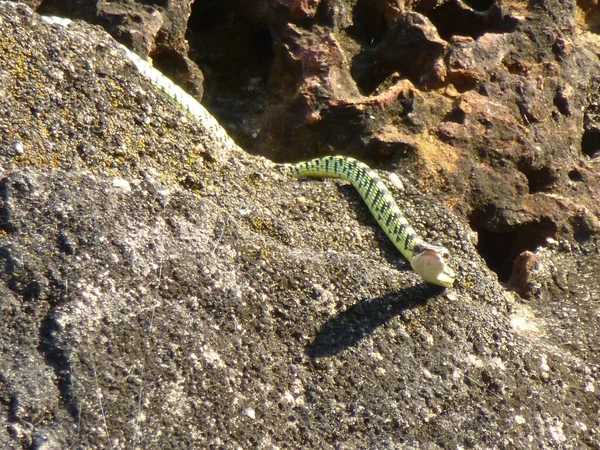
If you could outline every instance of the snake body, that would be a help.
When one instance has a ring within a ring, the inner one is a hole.
[[[294,164],[286,164],[294,177],[320,177],[339,178],[349,181],[357,190],[381,227],[397,248],[410,263],[413,269],[427,282],[446,287],[452,287],[455,277],[454,271],[444,262],[449,253],[445,248],[427,243],[420,238],[402,214],[391,194],[379,177],[369,166],[353,158],[341,156],[328,156]]]
[[[299,163],[286,165],[295,177],[325,177],[340,178],[350,181],[358,191],[382,228],[398,249],[411,264],[414,270],[427,282],[447,287],[452,286],[455,276],[454,272],[446,265],[444,258],[448,253],[445,248],[426,243],[417,234],[403,216],[390,193],[375,172],[365,164],[352,158],[341,156],[329,156]],[[133,64],[139,73],[160,89],[165,96],[176,104],[179,108],[197,118],[228,148],[234,148],[235,144],[219,124],[200,103],[143,59],[124,46],[120,45],[126,56]],[[69,27],[72,20],[51,16],[42,16],[43,20],[50,24]]]
[[[201,124],[210,132],[213,137],[221,142],[225,148],[233,148],[237,146],[217,121],[199,102],[166,76],[152,66],[150,62],[144,59],[120,43],[116,43],[125,54],[127,58],[141,75],[156,87],[164,96],[181,110],[190,115],[198,119]],[[73,22],[71,19],[54,16],[41,16],[42,20],[49,24],[69,28]]]

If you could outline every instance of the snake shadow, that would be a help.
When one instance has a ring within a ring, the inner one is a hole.
[[[322,325],[313,341],[306,346],[306,354],[313,359],[333,356],[353,346],[372,333],[378,328],[406,310],[424,305],[432,298],[437,296],[444,291],[443,287],[435,286],[424,282],[396,293],[359,302],[329,319]]]

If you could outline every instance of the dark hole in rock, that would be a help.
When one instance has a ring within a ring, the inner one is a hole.
[[[571,115],[571,110],[568,98],[567,98],[561,93],[557,93],[554,98],[553,102],[556,107],[561,114],[565,116],[567,116]]]
[[[434,24],[438,30],[439,34],[442,39],[449,40],[453,35],[469,36],[475,39],[479,38],[485,31],[485,26],[482,22],[476,23],[473,22],[473,14],[471,14],[452,2],[445,2],[430,11],[422,11],[417,6],[416,10],[426,15]],[[454,19],[449,21],[447,17],[451,17]]]
[[[533,221],[512,227],[505,231],[492,231],[482,226],[471,226],[478,234],[478,240],[477,249],[486,262],[489,268],[497,274],[500,282],[507,282],[511,276],[513,265],[517,257],[526,250],[534,251],[538,247],[545,246],[548,238],[555,238],[557,230],[557,226],[555,222],[548,218]]]
[[[464,2],[469,8],[459,2],[450,1],[437,3],[428,1],[417,3],[415,7],[415,11],[427,16],[436,27],[441,38],[449,41],[452,36],[469,36],[476,39],[488,32],[507,32],[513,30],[516,25],[508,16],[502,14],[499,8],[494,6],[495,0],[469,0]]]
[[[587,27],[588,30],[594,33],[600,33],[600,12],[597,7],[597,3],[593,0],[577,0],[576,4],[583,16],[579,20],[583,21]]]
[[[585,215],[577,215],[570,218],[569,222],[573,230],[575,240],[580,243],[583,243],[587,241],[596,233],[597,233],[597,229],[593,225],[586,217]]]
[[[581,149],[584,154],[590,157],[594,157],[599,154],[600,148],[600,130],[592,128],[584,131],[581,143]]]
[[[528,183],[529,193],[532,194],[540,192],[544,192],[549,191],[554,184],[557,180],[557,175],[555,171],[548,167],[542,167],[542,168],[525,173]]]
[[[466,117],[466,113],[462,110],[458,108],[455,108],[449,112],[444,116],[444,120],[443,121],[449,122],[453,122],[461,124],[464,124],[465,122]]]
[[[192,9],[188,23],[188,27],[194,30],[211,28],[225,24],[237,14],[241,6],[240,0],[205,0],[200,2],[193,2]]]
[[[583,181],[583,177],[581,173],[578,169],[572,169],[568,172],[568,176],[570,180],[575,182],[579,182]]]
[[[448,81],[454,86],[459,93],[462,93],[476,89],[478,86],[478,80],[473,74],[465,72],[461,73],[457,72],[455,73],[449,73],[448,77]],[[486,93],[481,95],[487,95]]]
[[[358,41],[370,47],[378,45],[386,34],[388,30],[388,26],[382,9],[378,3],[370,0],[359,0],[353,10],[353,23],[347,30],[348,34]]]
[[[193,3],[186,36],[190,44],[190,56],[198,65],[205,74],[205,92],[204,103],[216,116],[227,124],[241,122],[251,112],[256,113],[260,106],[256,100],[256,92],[267,89],[269,74],[274,57],[273,38],[267,26],[249,15],[245,10],[242,2],[238,0],[211,0]]]

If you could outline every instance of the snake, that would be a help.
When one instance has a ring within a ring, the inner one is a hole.
[[[350,182],[356,189],[383,230],[403,256],[409,261],[413,270],[426,282],[443,287],[452,287],[456,276],[455,273],[445,260],[450,256],[448,250],[441,246],[431,244],[424,241],[409,224],[408,220],[404,217],[390,192],[375,171],[366,164],[353,158],[339,155],[323,157],[301,162],[284,165],[295,178],[314,177],[343,179]]]
[[[206,109],[205,107],[192,96],[157,69],[152,66],[151,61],[143,58],[119,42],[113,41],[116,45],[124,54],[126,58],[135,68],[138,73],[155,87],[163,96],[180,110],[189,115],[197,119],[214,138],[222,143],[225,149],[229,149],[237,147],[235,143],[218,122]],[[54,16],[46,16],[42,15],[41,19],[48,24],[65,28],[69,28],[73,22],[71,19]]]
[[[358,190],[371,212],[387,235],[398,249],[410,263],[414,271],[427,282],[445,287],[451,287],[456,276],[445,260],[449,252],[443,247],[427,243],[417,235],[401,212],[389,191],[375,172],[365,164],[353,158],[342,156],[327,156],[303,162],[285,165],[295,177],[322,177],[339,178],[347,180]],[[200,120],[216,139],[220,140],[225,148],[232,148],[237,146],[210,113],[194,98],[145,60],[121,44],[117,44],[139,73],[151,83],[180,109]],[[42,20],[52,25],[67,27],[73,22],[69,19],[52,16],[42,16]]]

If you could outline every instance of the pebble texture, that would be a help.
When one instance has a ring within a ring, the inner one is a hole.
[[[554,241],[534,256],[540,260],[529,264],[532,298],[526,302],[502,288],[477,252],[471,230],[433,196],[420,193],[403,175],[392,192],[419,234],[449,248],[458,276],[455,288],[444,291],[421,283],[385,236],[351,187],[334,181],[297,182],[265,159],[248,155],[236,147],[224,149],[208,128],[177,109],[138,74],[111,37],[98,28],[79,22],[67,28],[46,23],[24,5],[0,1],[0,390],[0,447],[13,449],[110,448],[591,448],[599,447],[598,398],[599,385],[598,242],[592,237],[582,244]]]

